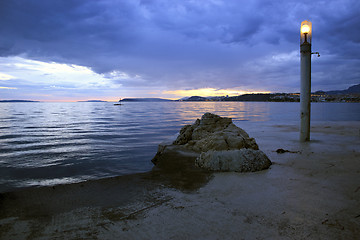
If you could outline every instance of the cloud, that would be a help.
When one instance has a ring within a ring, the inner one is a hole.
[[[14,76],[8,74],[2,73],[0,71],[0,80],[9,80],[15,78]]]
[[[149,90],[154,91],[151,87],[146,90],[141,88],[140,83],[145,81],[138,75],[132,76],[124,72],[115,71],[105,74],[100,74],[93,71],[88,67],[71,64],[58,63],[54,62],[44,62],[36,60],[32,60],[20,57],[0,57],[0,68],[2,72],[0,74],[5,80],[0,83],[1,89],[13,90],[17,89],[21,91],[12,91],[2,92],[1,98],[8,99],[12,99],[20,93],[22,98],[28,98],[40,100],[83,100],[89,99],[93,96],[100,99],[111,100],[117,100],[118,96],[127,97],[135,97],[139,94],[155,97],[151,93],[147,93]],[[133,80],[136,80],[137,85],[129,86],[125,89],[121,83],[131,81],[133,85]],[[157,87],[158,90],[162,88]]]
[[[36,84],[45,86],[50,85],[52,86],[57,85],[60,87],[68,86],[69,88],[88,89],[101,87],[105,87],[109,88],[116,87],[110,80],[103,76],[94,72],[88,67],[52,62],[45,62],[17,57],[8,57],[6,58],[0,58],[0,65],[3,71],[10,71],[10,75],[2,72],[0,76],[11,76],[11,79],[16,80],[21,80],[30,84]]]
[[[52,62],[45,62],[17,57],[0,57],[0,69],[4,72],[0,73],[0,77],[8,80],[1,83],[3,89],[20,89],[22,94],[32,94],[28,96],[33,96],[33,92],[39,92],[38,96],[43,96],[47,97],[52,94],[56,97],[57,93],[61,93],[64,97],[78,94],[83,91],[91,92],[94,91],[106,91],[109,89],[119,89],[122,84],[116,84],[112,81],[101,74],[95,73],[89,67]]]
[[[14,0],[0,2],[0,56],[5,57],[19,56],[25,59],[47,63],[65,64],[62,66],[80,66],[93,72],[101,81],[91,84],[95,89],[101,85],[121,89],[135,94],[135,87],[139,87],[139,95],[152,92],[173,91],[181,89],[201,89],[205,88],[224,89],[256,89],[259,85],[270,91],[296,91],[299,87],[299,63],[297,59],[299,50],[299,29],[301,20],[310,19],[313,23],[313,50],[321,52],[321,58],[313,61],[313,88],[333,89],[345,87],[359,82],[360,33],[356,30],[360,24],[360,2],[355,0],[331,1],[314,0],[294,1],[282,1],[258,0],[246,1],[230,0],[186,1],[147,0],[59,1],[41,1]],[[89,86],[89,80],[80,77],[67,83],[82,90],[82,86]],[[55,80],[53,85],[58,87],[57,81],[62,82],[66,79]]]
[[[16,89],[18,88],[10,87],[1,87],[0,85],[0,89]]]

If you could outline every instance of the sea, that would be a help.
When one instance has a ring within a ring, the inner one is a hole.
[[[153,166],[151,160],[156,153],[159,144],[167,139],[175,138],[182,126],[190,124],[207,112],[214,113],[224,117],[231,117],[235,124],[241,127],[242,123],[291,124],[299,123],[300,103],[277,102],[125,102],[121,105],[115,105],[111,102],[67,102],[61,103],[35,102],[13,103],[0,103],[0,192],[14,191],[22,188],[74,183],[93,179],[97,179],[149,171]],[[360,121],[360,103],[313,103],[311,111],[312,121]]]

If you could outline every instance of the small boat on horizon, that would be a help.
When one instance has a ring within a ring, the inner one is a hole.
[[[121,97],[118,102],[120,103],[116,103],[113,105],[124,105],[121,103],[122,101]]]

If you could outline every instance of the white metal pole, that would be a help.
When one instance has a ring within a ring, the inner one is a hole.
[[[301,79],[300,102],[301,118],[300,135],[300,142],[310,141],[310,113],[311,91],[311,44],[305,41],[304,43],[300,45],[301,59]]]

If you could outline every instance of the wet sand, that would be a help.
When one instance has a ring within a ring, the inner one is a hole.
[[[298,127],[294,125],[267,125],[260,122],[253,123],[236,124],[248,132],[250,136],[255,137],[259,146],[269,157],[273,163],[270,169],[254,173],[211,173],[177,168],[165,172],[159,171],[67,185],[27,189],[0,195],[0,239],[238,239],[360,239],[360,122],[316,122],[312,124],[311,142],[299,143]],[[280,148],[291,151],[279,154],[275,151]]]

